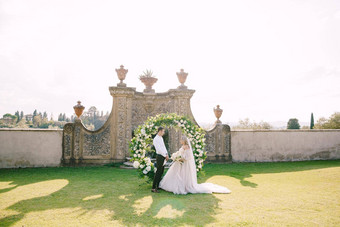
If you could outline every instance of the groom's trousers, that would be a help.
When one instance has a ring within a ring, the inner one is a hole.
[[[156,159],[156,165],[157,169],[154,179],[153,183],[153,187],[151,188],[156,189],[157,189],[161,180],[162,174],[163,176],[164,168],[164,164],[163,166],[165,158],[165,157],[161,155],[157,154]]]

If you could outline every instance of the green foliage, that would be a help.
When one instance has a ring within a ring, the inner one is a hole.
[[[58,121],[63,121],[63,116],[61,112],[58,117]]]
[[[340,112],[334,112],[336,113],[332,114],[330,118],[328,119],[321,117],[317,122],[314,127],[316,129],[340,129]]]
[[[291,118],[291,120],[290,118],[287,124],[287,129],[300,129],[300,125],[298,121],[299,120],[295,118]]]
[[[15,115],[9,114],[11,113],[7,113],[3,115],[3,118],[9,117],[14,120],[15,119],[18,117]]]
[[[22,110],[20,113],[20,119],[21,121],[24,117],[24,112]]]
[[[20,119],[19,111],[17,111],[16,110],[15,115],[17,118],[16,124],[17,123],[21,120]]]
[[[249,119],[250,118],[247,118],[243,120],[239,120],[239,124],[233,127],[233,129],[271,129],[274,127],[271,125],[267,122],[262,121],[258,123],[255,122],[255,120],[252,124]]]
[[[154,76],[152,71],[151,70],[148,70],[144,71],[142,75],[139,76],[139,78],[155,78],[155,76]]]
[[[311,114],[311,120],[310,125],[310,129],[313,129],[314,127],[314,117],[312,112]]]
[[[207,156],[204,150],[205,144],[205,134],[204,130],[192,122],[188,117],[184,116],[180,116],[174,113],[168,114],[160,114],[154,117],[149,117],[146,122],[142,125],[138,126],[134,131],[134,136],[131,141],[129,145],[129,149],[131,154],[131,160],[136,164],[139,171],[140,176],[143,177],[147,176],[149,181],[153,180],[155,167],[154,166],[147,154],[154,151],[151,149],[153,140],[153,135],[157,135],[157,129],[161,126],[165,128],[168,127],[174,128],[179,130],[188,137],[191,142],[194,155],[196,163],[197,171],[202,170],[204,164],[203,163]]]

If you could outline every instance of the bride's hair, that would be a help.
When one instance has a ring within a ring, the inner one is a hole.
[[[189,145],[187,141],[187,137],[183,135],[181,138],[181,140],[185,142],[186,145]]]

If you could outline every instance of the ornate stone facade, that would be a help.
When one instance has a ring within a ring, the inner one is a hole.
[[[211,130],[207,131],[206,132],[206,141],[207,147],[206,145],[207,156],[208,154],[207,160],[213,162],[231,162],[232,158],[231,153],[231,136],[230,127],[227,125],[223,124],[219,123],[221,124],[215,124],[213,128]]]
[[[63,135],[63,148],[62,163],[65,165],[75,165],[100,164],[125,161],[126,157],[129,157],[129,142],[132,137],[133,130],[141,124],[150,116],[154,116],[161,113],[175,113],[188,116],[193,121],[197,124],[191,111],[190,104],[190,100],[196,90],[187,89],[183,84],[176,89],[170,89],[169,91],[161,93],[155,93],[137,92],[135,88],[123,86],[122,80],[117,86],[109,87],[109,91],[113,99],[113,103],[111,113],[106,123],[98,131],[88,131],[78,118],[75,123],[69,123],[64,126]],[[212,161],[223,162],[231,160],[230,149],[230,129],[228,125],[216,124],[212,130],[208,131],[206,136],[207,142],[208,160]],[[171,153],[177,151],[179,147],[180,132],[177,132],[173,129],[169,129],[169,148]]]

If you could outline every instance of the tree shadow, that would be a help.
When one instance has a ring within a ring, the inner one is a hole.
[[[97,167],[77,167],[47,168],[12,169],[0,169],[0,182],[11,182],[14,187],[7,188],[0,190],[0,202],[1,196],[19,187],[28,187],[33,184],[56,180],[67,180],[68,184],[58,190],[44,196],[19,201],[5,208],[16,212],[0,219],[1,226],[10,226],[24,219],[26,215],[32,212],[42,212],[57,209],[73,208],[76,216],[81,218],[88,213],[105,210],[113,212],[109,220],[117,220],[125,226],[146,225],[158,225],[162,226],[179,225],[197,225],[202,226],[214,222],[220,199],[210,194],[199,194],[177,195],[163,191],[157,194],[151,193],[151,185],[145,184],[143,179],[139,179],[135,170],[128,170],[104,166]],[[340,167],[340,161],[310,161],[312,162],[258,163],[209,164],[205,166],[206,176],[200,176],[199,182],[203,182],[210,177],[217,175],[229,176],[238,179],[243,186],[256,188],[258,184],[245,180],[256,174],[291,172],[336,167]]]
[[[256,188],[258,185],[245,179],[250,178],[255,174],[267,174],[287,172],[294,172],[311,170],[315,169],[319,169],[336,167],[340,166],[340,160],[319,160],[317,161],[309,161],[287,162],[277,162],[255,163],[242,163],[220,164],[209,164],[211,163],[205,165],[205,170],[211,174],[216,175],[223,175],[232,177],[240,180],[241,185],[248,187]]]
[[[214,195],[208,194],[201,194],[175,195],[165,191],[155,194],[151,192],[151,185],[143,183],[145,181],[138,178],[135,170],[127,170],[109,167],[80,167],[74,168],[65,167],[59,168],[19,169],[8,174],[6,170],[0,170],[0,177],[1,181],[10,181],[17,186],[3,190],[0,194],[0,202],[1,200],[1,195],[23,185],[21,192],[27,186],[47,181],[64,179],[68,181],[67,185],[59,190],[48,195],[19,201],[5,208],[16,212],[16,214],[10,215],[0,219],[1,226],[10,226],[18,222],[24,218],[26,214],[33,212],[45,211],[54,209],[75,208],[81,208],[77,217],[80,218],[88,212],[105,210],[114,211],[111,220],[118,220],[124,225],[160,225],[164,226],[169,225],[204,225],[214,221],[214,216],[219,200]],[[197,212],[202,213],[197,219]],[[138,205],[138,201],[146,201]],[[27,175],[32,176],[27,179]],[[94,195],[99,195],[91,199]],[[90,199],[84,200],[88,196]]]

